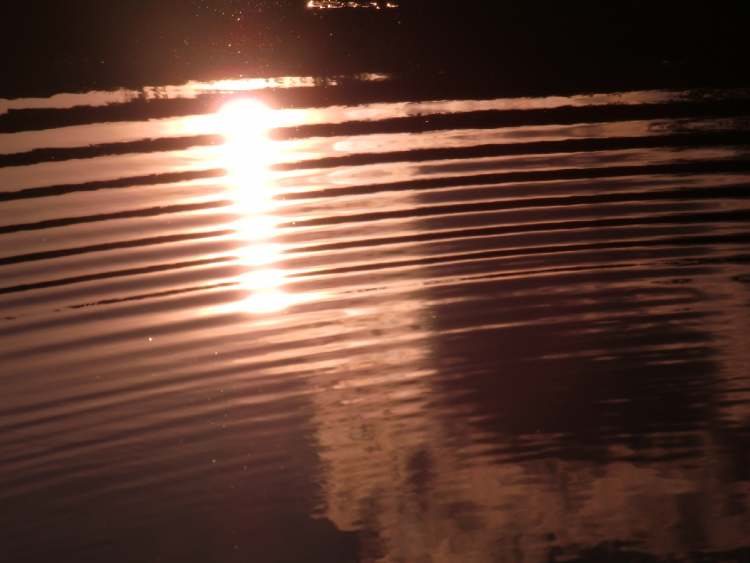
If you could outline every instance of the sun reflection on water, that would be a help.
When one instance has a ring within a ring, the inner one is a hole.
[[[245,98],[228,102],[215,114],[217,131],[224,137],[219,164],[226,170],[226,184],[233,202],[232,210],[239,218],[232,227],[243,244],[237,252],[238,261],[245,273],[240,276],[240,285],[248,294],[238,307],[242,311],[252,313],[269,313],[282,311],[297,301],[296,297],[284,290],[286,274],[278,265],[283,255],[283,247],[273,241],[277,237],[280,218],[277,214],[276,188],[271,169],[272,163],[280,159],[277,146],[269,137],[270,130],[277,125],[274,110],[257,100]]]

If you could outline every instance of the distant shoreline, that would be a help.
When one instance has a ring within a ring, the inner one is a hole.
[[[750,12],[750,3],[717,1],[708,13],[666,1],[655,8],[641,1],[593,8],[580,3],[552,7],[533,2],[481,3],[470,4],[446,0],[436,4],[422,0],[402,1],[400,10],[306,10],[303,2],[256,2],[257,10],[246,10],[247,2],[213,0],[200,3],[182,0],[146,1],[137,6],[107,6],[88,0],[65,3],[51,1],[34,4],[31,9],[10,8],[9,28],[1,40],[6,59],[6,78],[0,82],[0,97],[46,96],[55,93],[151,86],[238,77],[329,76],[373,72],[397,75],[406,87],[443,89],[461,82],[467,92],[493,90],[505,95],[675,87],[746,86],[750,81],[746,68],[748,49],[743,28]]]

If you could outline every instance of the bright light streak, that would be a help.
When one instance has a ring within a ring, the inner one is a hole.
[[[243,311],[259,314],[283,311],[295,301],[295,297],[284,291],[285,272],[277,267],[284,249],[272,241],[278,234],[278,219],[275,215],[275,185],[271,172],[271,164],[277,160],[276,145],[269,137],[269,131],[276,125],[274,111],[255,99],[240,99],[228,103],[215,114],[215,128],[224,138],[225,142],[221,150],[220,164],[226,171],[226,182],[234,202],[234,210],[239,219],[234,226],[237,235],[245,244],[239,251],[239,260],[247,272],[240,277],[241,286],[248,291],[248,297],[240,304]]]

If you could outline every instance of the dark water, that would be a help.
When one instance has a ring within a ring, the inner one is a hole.
[[[541,98],[397,100],[381,95],[388,76],[366,75],[350,79],[289,78],[3,101],[0,110],[0,391],[0,543],[3,561],[253,562],[750,561],[750,221],[750,90],[648,91]]]

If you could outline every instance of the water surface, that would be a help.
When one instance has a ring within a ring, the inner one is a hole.
[[[0,537],[9,561],[327,561],[442,562],[634,560],[745,561],[750,537],[750,377],[749,154],[750,94],[747,90],[645,91],[536,98],[396,99],[379,89],[385,74],[333,79],[231,80],[143,90],[61,95],[0,101],[0,379],[4,399],[0,411]]]

